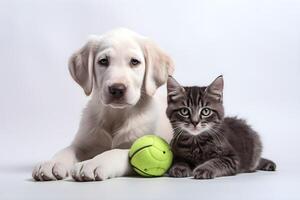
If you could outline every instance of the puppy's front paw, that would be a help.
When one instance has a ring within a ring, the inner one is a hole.
[[[62,164],[58,162],[52,161],[46,161],[35,166],[34,170],[33,168],[32,177],[37,181],[44,181],[61,180],[67,177],[68,175],[68,171],[66,167]]]
[[[187,177],[191,175],[191,171],[189,167],[185,165],[184,165],[177,164],[173,165],[169,171],[169,176],[174,177]]]
[[[209,168],[204,167],[200,166],[196,168],[195,168],[193,172],[194,178],[197,179],[212,179],[216,177],[215,171]]]
[[[108,171],[104,168],[106,167],[101,167],[98,163],[92,160],[89,160],[75,164],[74,168],[71,170],[71,174],[74,180],[79,181],[100,181],[105,180],[109,178],[108,173]]]

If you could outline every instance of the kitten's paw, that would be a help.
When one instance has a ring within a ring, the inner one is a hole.
[[[263,165],[260,169],[260,170],[267,171],[275,171],[276,169],[276,164],[272,161],[268,161],[270,162],[265,163],[265,165]]]
[[[191,175],[191,171],[189,167],[188,166],[178,165],[173,165],[169,171],[169,173],[168,171],[169,176],[174,177],[178,177],[176,178],[183,177],[187,177]]]
[[[214,171],[211,169],[203,167],[200,166],[200,167],[195,168],[193,172],[194,178],[197,179],[212,179],[216,177],[215,171]]]
[[[268,159],[262,158],[261,159],[257,168],[258,170],[269,171],[275,171],[276,169],[276,164],[272,161]]]

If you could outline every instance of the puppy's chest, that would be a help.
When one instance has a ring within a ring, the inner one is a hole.
[[[110,134],[112,138],[112,148],[130,148],[133,142],[138,138],[142,136],[147,134],[151,134],[155,133],[155,126],[156,128],[155,120],[151,119],[144,117],[146,118],[131,118],[116,126],[110,132]]]
[[[209,138],[203,137],[205,138],[199,138],[188,136],[181,136],[176,142],[173,138],[172,145],[172,149],[175,157],[185,160],[193,164],[197,165],[202,163],[213,158],[215,158],[222,154],[222,150],[221,146],[214,143],[214,141]]]

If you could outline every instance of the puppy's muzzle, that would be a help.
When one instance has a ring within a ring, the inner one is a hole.
[[[115,99],[119,99],[123,97],[125,95],[126,91],[126,89],[127,89],[125,85],[120,83],[115,83],[117,84],[114,84],[108,87],[109,95],[110,93],[111,98]]]

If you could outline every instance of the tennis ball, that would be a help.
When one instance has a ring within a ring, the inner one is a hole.
[[[130,149],[129,154],[130,163],[134,170],[139,174],[146,177],[152,177],[161,176],[165,174],[170,167],[172,163],[173,155],[167,142],[161,138],[155,135],[145,135],[134,142]]]

